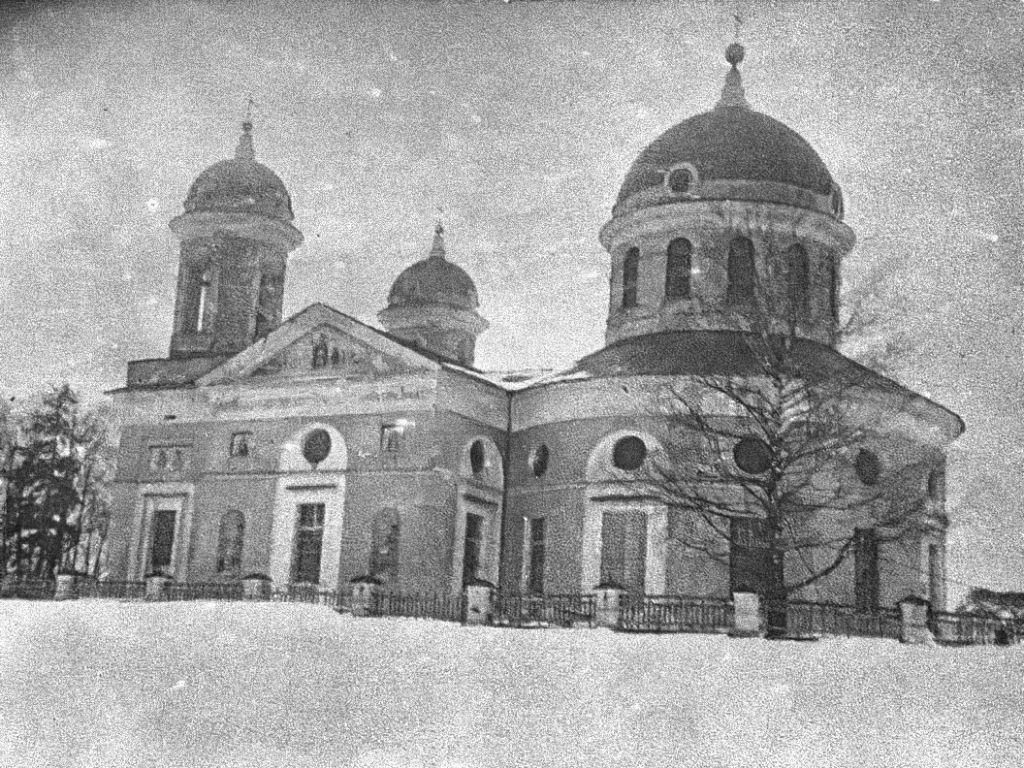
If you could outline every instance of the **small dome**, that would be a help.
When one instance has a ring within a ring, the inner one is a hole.
[[[464,270],[446,259],[443,240],[443,228],[438,225],[429,257],[413,264],[400,273],[392,286],[388,296],[388,307],[433,305],[438,304],[474,311],[479,305],[477,291],[471,278]]]
[[[254,160],[251,136],[251,124],[245,123],[235,158],[217,162],[202,172],[192,184],[184,204],[185,212],[253,213],[290,222],[294,219],[290,197],[281,179],[270,169]]]
[[[659,185],[672,168],[687,164],[694,166],[701,181],[720,180],[764,181],[789,184],[823,195],[831,194],[834,182],[826,166],[810,144],[794,131],[774,118],[742,106],[719,106],[712,110],[687,119],[668,130],[642,151],[628,172],[617,199],[618,205],[646,187]]]

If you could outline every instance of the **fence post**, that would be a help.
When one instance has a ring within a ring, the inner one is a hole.
[[[153,573],[145,576],[145,599],[148,601],[155,601],[164,599],[167,585],[171,578],[159,573]]]
[[[465,610],[464,625],[476,625],[489,624],[492,618],[493,606],[493,595],[494,585],[489,581],[482,579],[477,579],[465,585],[464,590]]]
[[[351,612],[353,616],[362,617],[371,615],[372,604],[374,595],[381,582],[373,576],[365,575],[354,578],[350,583],[351,587]]]
[[[54,596],[54,600],[61,600],[76,599],[78,596],[76,590],[76,576],[72,573],[58,573],[56,577],[56,587]]]
[[[756,592],[737,591],[732,593],[734,617],[733,628],[728,634],[732,637],[746,638],[762,636],[761,621],[760,598]]]
[[[617,627],[620,616],[621,599],[625,592],[624,588],[614,582],[601,582],[592,591],[594,598],[594,620],[595,626],[613,628]]]
[[[908,595],[899,602],[901,624],[900,631],[900,642],[911,644],[934,644],[934,639],[928,625],[928,614],[930,603],[925,599],[915,595]]]

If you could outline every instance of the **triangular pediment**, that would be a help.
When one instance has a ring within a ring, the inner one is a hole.
[[[436,362],[374,329],[323,304],[314,304],[287,320],[271,334],[229,359],[197,381],[200,386],[247,380],[314,379],[324,378],[362,381],[379,379],[440,368]]]

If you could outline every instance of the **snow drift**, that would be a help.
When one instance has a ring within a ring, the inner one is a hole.
[[[69,603],[8,601],[0,603],[0,764],[14,766],[339,766],[357,768],[469,766],[1011,766],[1024,760],[1024,647],[918,648],[883,640],[832,639],[806,643],[740,640],[708,635],[627,635],[604,630],[503,630],[406,619],[355,619],[318,607],[280,604],[198,603],[148,604],[84,600]]]

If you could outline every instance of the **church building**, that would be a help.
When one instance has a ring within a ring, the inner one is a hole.
[[[802,597],[877,608],[916,592],[941,607],[945,600],[945,449],[965,428],[958,415],[845,358],[837,351],[841,263],[854,247],[854,233],[843,221],[843,193],[814,149],[793,130],[748,105],[738,69],[744,49],[733,43],[722,98],[712,109],[675,125],[644,149],[628,171],[599,239],[611,260],[606,346],[562,372],[519,381],[473,367],[478,338],[488,328],[473,280],[446,250],[443,227],[438,224],[428,254],[396,276],[375,328],[320,302],[282,320],[288,256],[301,242],[288,192],[278,175],[255,159],[251,124],[246,121],[234,157],[215,163],[197,176],[171,229],[181,243],[169,356],[129,362],[126,385],[112,393],[122,429],[108,550],[110,577],[136,579],[157,571],[188,582],[231,580],[262,572],[277,584],[302,583],[343,590],[352,579],[370,574],[390,590],[456,593],[470,580],[485,579],[508,593],[584,593],[609,580],[635,593],[725,596],[744,578],[758,587],[734,540],[719,559],[680,545],[685,513],[638,481],[660,446],[659,414],[637,407],[646,393],[712,376],[750,375],[742,362],[752,322],[745,312],[757,285],[782,281],[786,324],[804,356],[822,371],[858,370],[870,380],[863,444],[843,465],[852,482],[867,486],[898,470],[914,519],[895,537],[876,536],[869,522],[836,512],[828,524],[852,542],[849,558],[798,593]],[[756,473],[739,448],[717,458]],[[816,553],[800,551],[784,568],[799,572]]]

